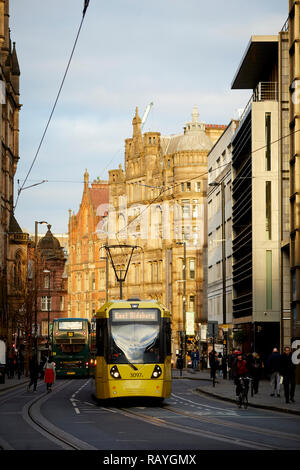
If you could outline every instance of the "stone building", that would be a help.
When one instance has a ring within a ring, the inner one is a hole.
[[[182,337],[185,330],[189,342],[195,340],[199,331],[201,322],[206,322],[207,312],[203,305],[203,267],[207,246],[206,222],[207,162],[207,154],[226,126],[216,125],[207,125],[199,120],[198,108],[193,108],[192,121],[187,123],[183,133],[163,137],[160,132],[141,132],[141,121],[137,108],[133,121],[133,137],[125,140],[125,167],[109,171],[109,215],[107,228],[109,245],[125,244],[139,247],[134,250],[123,290],[123,298],[136,297],[159,300],[171,310],[173,337],[172,342],[173,356],[183,346]],[[124,247],[115,253],[116,272],[124,272],[128,258],[129,250]],[[120,294],[119,286],[110,263],[109,274],[109,299],[118,299]]]
[[[97,235],[97,228],[99,231],[108,209],[108,184],[106,181],[96,180],[89,186],[89,175],[87,170],[84,175],[84,188],[79,210],[77,214],[71,214],[71,209],[69,213],[68,236],[68,250],[69,254],[67,270],[68,274],[68,317],[74,317],[91,318],[96,311],[106,299],[106,292],[105,249],[100,248],[105,242]]]
[[[0,119],[1,160],[0,173],[0,296],[0,337],[5,338],[10,346],[18,329],[18,325],[22,325],[22,314],[20,310],[24,301],[24,294],[26,287],[27,253],[28,234],[23,234],[14,216],[14,178],[19,158],[19,113],[21,106],[19,101],[20,87],[20,73],[15,44],[11,44],[9,24],[9,0],[0,0],[0,104],[1,108]]]
[[[288,80],[289,90],[289,127],[290,131],[289,146],[289,166],[290,186],[289,191],[290,207],[290,266],[291,282],[290,286],[291,300],[291,314],[290,318],[291,332],[291,339],[300,338],[300,6],[299,1],[293,0],[289,0],[288,31],[288,64],[289,76]],[[298,375],[298,383],[300,379]]]
[[[47,349],[48,337],[48,328],[53,319],[67,316],[67,275],[65,267],[66,261],[65,253],[58,240],[51,232],[51,225],[48,225],[48,230],[44,237],[40,238],[37,247],[37,300],[37,324],[38,346],[39,351]]]

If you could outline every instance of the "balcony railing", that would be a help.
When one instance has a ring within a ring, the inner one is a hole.
[[[284,24],[281,30],[283,32],[287,32],[289,29],[289,19],[288,17]]]
[[[241,124],[249,109],[252,103],[252,102],[267,101],[277,101],[278,99],[278,83],[276,82],[259,82],[252,95],[246,106],[243,111],[240,117],[240,124]]]

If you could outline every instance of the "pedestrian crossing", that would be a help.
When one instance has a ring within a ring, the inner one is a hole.
[[[227,408],[221,408],[205,404],[201,404],[192,400],[185,398],[179,396],[173,393],[172,392],[171,398],[166,402],[171,406],[178,406],[189,409],[189,410],[193,410],[194,414],[200,416],[234,416],[238,415],[237,411],[233,409]]]

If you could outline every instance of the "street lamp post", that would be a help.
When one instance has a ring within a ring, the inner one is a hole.
[[[37,328],[37,249],[38,229],[38,224],[47,224],[48,226],[48,222],[44,221],[35,221],[35,271],[35,275],[34,273],[35,279],[34,285],[35,287],[35,321],[34,340],[35,342],[34,347],[36,356],[37,356],[38,350]]]
[[[184,250],[183,271],[183,307],[182,305],[183,311],[183,330],[182,334],[183,344],[183,360],[184,368],[186,365],[186,243],[187,242],[184,241],[180,242],[176,242],[177,245],[183,245]]]
[[[47,325],[47,357],[49,357],[49,353],[50,335],[50,301],[51,297],[50,278],[51,271],[47,269],[44,269],[43,272],[47,274],[48,274],[48,289],[47,308],[48,312]]]

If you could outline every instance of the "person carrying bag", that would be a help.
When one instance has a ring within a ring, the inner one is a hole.
[[[44,379],[45,384],[46,382],[47,389],[47,393],[51,392],[52,390],[52,384],[54,383],[56,376],[55,368],[55,364],[53,361],[52,357],[49,357],[46,362],[44,366],[44,372],[45,370]]]

